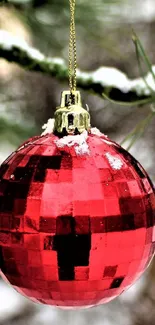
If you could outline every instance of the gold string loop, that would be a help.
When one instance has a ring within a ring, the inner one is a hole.
[[[77,64],[76,45],[76,40],[75,21],[75,4],[76,0],[69,0],[70,6],[70,30],[69,49],[69,84],[71,95],[73,94],[73,91],[76,91],[76,83],[77,85],[76,76]]]

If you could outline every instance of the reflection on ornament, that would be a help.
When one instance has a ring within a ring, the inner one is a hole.
[[[112,168],[117,170],[121,169],[121,168],[123,164],[123,162],[117,157],[112,156],[108,151],[105,155],[106,156],[108,160],[110,165],[111,165]]]

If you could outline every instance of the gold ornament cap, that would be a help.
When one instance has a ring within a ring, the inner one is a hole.
[[[73,134],[79,134],[86,130],[89,132],[90,130],[90,115],[88,111],[82,107],[81,99],[81,95],[79,91],[63,91],[62,94],[61,100],[61,104],[58,108],[57,106],[54,116],[55,120],[54,125],[54,133],[62,135]]]

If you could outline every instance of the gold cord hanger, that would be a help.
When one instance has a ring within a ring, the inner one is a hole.
[[[86,130],[90,133],[90,116],[88,112],[83,107],[82,109],[81,96],[80,91],[76,91],[77,85],[77,66],[76,43],[75,19],[75,4],[76,0],[69,0],[70,8],[70,26],[69,49],[69,67],[68,71],[69,79],[69,90],[62,92],[61,100],[61,104],[56,110],[54,117],[55,117],[54,130],[55,134],[60,136],[70,134],[80,134]]]
[[[73,94],[73,92],[76,91],[76,83],[77,85],[76,76],[77,64],[76,45],[76,40],[75,21],[75,6],[76,0],[69,0],[70,6],[70,30],[69,49],[69,82],[70,92],[72,96]]]

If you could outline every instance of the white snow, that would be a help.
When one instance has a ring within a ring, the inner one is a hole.
[[[80,155],[89,154],[89,148],[87,142],[86,142],[88,135],[87,131],[85,130],[84,132],[79,135],[70,135],[64,136],[64,137],[57,140],[55,140],[55,143],[58,148],[64,148],[65,146],[72,147],[74,146],[75,151],[77,155]]]
[[[92,80],[93,83],[100,83],[103,87],[106,86],[112,86],[120,89],[125,92],[128,92],[130,88],[130,81],[127,76],[116,68],[110,67],[101,67],[95,71],[91,72],[82,72],[79,70],[77,71],[77,75],[80,79],[81,78],[86,81],[88,80]]]
[[[14,35],[4,30],[0,30],[0,48],[2,48],[5,50],[10,50],[14,47],[17,47],[22,50],[27,52],[28,57],[38,61],[45,61],[49,63],[63,65],[65,64],[64,60],[61,58],[53,58],[47,57],[38,50],[34,48],[29,46],[27,42],[21,38]]]
[[[103,134],[98,128],[94,127],[92,128],[91,129],[91,134],[98,135],[99,136],[103,136],[104,135],[105,137],[109,137],[107,135]]]
[[[113,156],[109,153],[107,152],[105,155],[107,158],[109,162],[111,167],[115,170],[120,170],[123,165],[123,162],[118,158]]]
[[[44,130],[41,135],[43,136],[44,135],[49,134],[53,132],[55,119],[49,118],[51,119],[48,119],[47,123],[42,126],[43,131]]]
[[[143,79],[142,78],[130,79],[128,78],[126,74],[120,71],[116,68],[110,67],[101,67],[97,70],[92,72],[82,72],[78,70],[77,76],[82,79],[86,82],[91,79],[93,83],[98,83],[104,87],[114,87],[121,90],[122,92],[126,93],[133,90],[134,91],[139,95],[148,95],[150,94],[150,90],[146,85]],[[153,78],[151,73],[148,73],[145,78],[148,85],[154,90],[155,90],[155,82]],[[153,71],[155,71],[155,66],[152,66]]]
[[[53,58],[47,58],[47,60],[46,61],[53,64],[64,65],[65,65],[65,61],[61,58],[57,57]]]
[[[13,35],[13,34],[10,33],[4,30],[0,30],[0,44],[1,48],[8,50],[9,50],[13,47],[11,46],[16,46],[21,48],[23,49],[27,49],[27,42],[23,40],[23,39]]]
[[[128,78],[126,74],[113,67],[101,67],[95,71],[89,72],[83,72],[77,69],[77,77],[85,82],[92,80],[93,83],[98,84],[98,83],[104,87],[114,87],[121,90],[122,92],[126,93],[133,90],[139,95],[150,95],[150,89],[146,85],[142,78],[138,78],[133,80]],[[26,52],[28,57],[41,62],[45,62],[62,66],[65,68],[65,63],[63,59],[59,58],[53,58],[47,57],[38,50],[29,46],[27,42],[20,38],[4,30],[0,30],[0,48],[8,50],[12,50],[13,47],[16,47]],[[155,82],[152,76],[149,72],[146,77],[146,81],[153,90],[155,90]],[[151,68],[155,71],[155,65]]]
[[[29,48],[27,49],[30,57],[36,60],[41,61],[45,59],[45,56],[40,52],[36,49],[34,48]]]
[[[5,50],[11,50],[13,46],[14,47],[17,47],[24,51],[26,51],[28,54],[28,56],[39,61],[41,61],[45,60],[45,56],[38,50],[34,48],[32,48],[28,45],[26,41],[23,40],[23,39],[16,36],[4,30],[0,30],[0,47]]]
[[[95,83],[99,83],[103,84],[103,80],[106,80],[106,85],[108,86],[115,85],[119,83],[119,87],[124,90],[124,93],[128,87],[128,79],[126,75],[122,72],[117,69],[112,67],[108,68],[109,67],[100,67],[99,69],[94,72],[92,76]],[[110,72],[109,70],[110,69]]]

